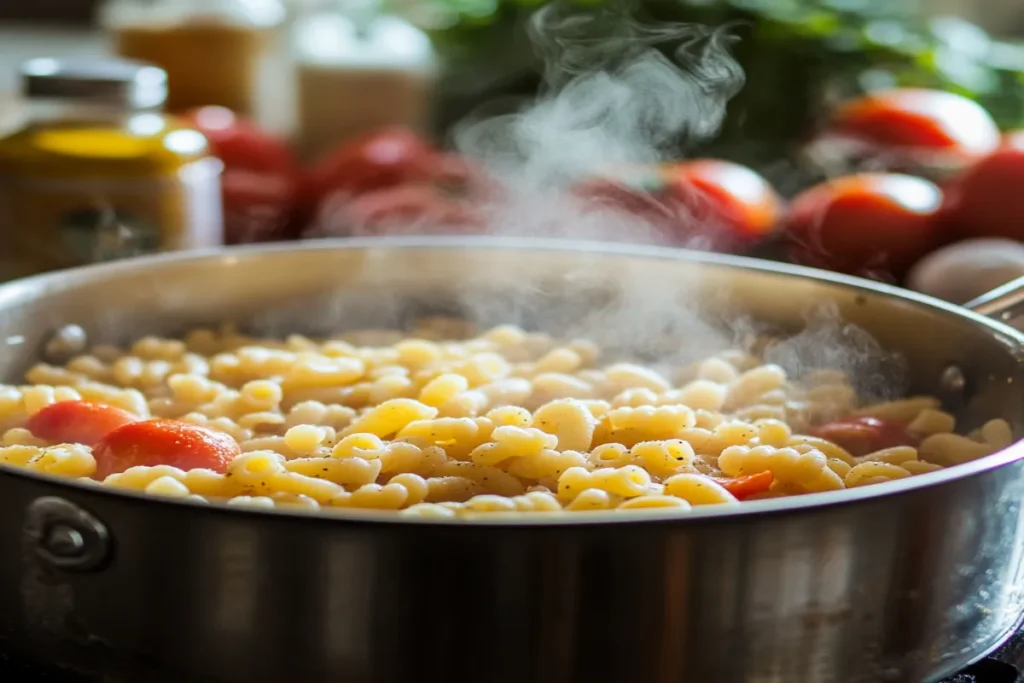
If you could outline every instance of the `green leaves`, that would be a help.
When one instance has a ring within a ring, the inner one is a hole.
[[[747,85],[731,105],[719,144],[735,150],[745,141],[759,145],[760,152],[786,150],[813,127],[830,99],[870,89],[898,85],[948,89],[975,99],[990,111],[1002,128],[1024,127],[1024,46],[995,41],[980,28],[958,18],[940,18],[927,23],[914,21],[904,3],[889,0],[641,0],[643,11],[660,20],[716,24],[737,21],[742,40],[734,50],[747,75]],[[461,16],[457,25],[438,36],[440,45],[459,45],[458,60],[484,60],[497,35],[519,31],[531,11],[548,0],[435,0],[452,8]],[[581,5],[602,5],[613,0],[568,0]],[[515,48],[528,51],[530,46],[520,41]]]

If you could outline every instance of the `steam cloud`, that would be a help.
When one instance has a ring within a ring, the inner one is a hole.
[[[734,39],[727,29],[711,29],[695,24],[640,22],[625,4],[585,11],[556,2],[534,13],[528,31],[543,66],[544,82],[539,98],[520,110],[483,118],[471,117],[455,128],[454,143],[459,152],[482,161],[506,191],[487,208],[488,230],[503,235],[538,235],[657,243],[665,239],[648,220],[589,205],[585,209],[567,189],[578,180],[660,163],[682,144],[708,139],[719,130],[728,102],[744,85],[744,73],[729,51]]]
[[[632,212],[597,207],[572,193],[579,181],[666,162],[688,143],[703,141],[719,132],[729,101],[744,86],[744,73],[730,51],[736,39],[729,27],[713,29],[701,25],[640,21],[626,4],[584,9],[557,2],[535,12],[528,31],[543,66],[543,87],[538,98],[514,110],[470,116],[454,129],[453,142],[459,152],[481,163],[501,188],[483,207],[486,232],[501,237],[537,237],[659,243],[668,237],[656,222]],[[726,313],[735,302],[715,300],[697,269],[676,268],[668,281],[651,276],[648,260],[609,261],[603,257],[568,258],[564,253],[554,271],[538,276],[537,266],[512,259],[508,267],[483,268],[469,259],[451,264],[450,274],[457,275],[449,311],[484,325],[510,323],[551,332],[557,336],[593,338],[607,350],[606,360],[637,357],[670,375],[693,361],[732,348],[767,350],[767,359],[796,374],[825,367],[845,370],[873,398],[889,397],[903,390],[892,362],[865,333],[845,324],[835,311],[818,312],[808,320],[805,331],[764,348],[764,326]],[[376,291],[360,305],[356,297],[333,301],[335,312],[349,320],[370,319],[383,326],[401,325],[416,306],[398,294],[389,298]],[[670,217],[690,237],[685,246],[707,248],[701,237],[707,218],[696,214]],[[429,231],[429,225],[403,225],[402,233]],[[424,293],[424,309],[434,306],[438,292]],[[422,263],[424,281],[433,282],[427,271],[441,267]]]
[[[491,169],[532,188],[564,187],[566,182],[626,165],[660,162],[681,141],[706,139],[718,132],[728,102],[744,85],[743,71],[728,51],[733,39],[724,29],[712,30],[694,24],[640,23],[621,8],[585,12],[555,3],[535,13],[528,32],[544,65],[544,88],[539,99],[525,110],[478,121],[457,129],[455,140],[458,150],[486,161]],[[657,48],[675,44],[674,63]]]
[[[535,13],[528,32],[544,67],[541,97],[518,110],[465,121],[455,130],[454,141],[458,151],[482,161],[508,191],[488,207],[487,226],[492,234],[598,239],[656,243],[665,238],[656,225],[637,215],[595,209],[574,201],[568,188],[581,179],[665,161],[682,146],[710,138],[718,132],[730,100],[745,84],[744,72],[730,52],[736,39],[729,26],[713,29],[702,25],[640,21],[625,3],[587,11],[556,2]],[[730,347],[749,348],[764,341],[764,328],[746,319],[711,320],[707,312],[716,308],[715,302],[695,300],[691,293],[701,290],[698,274],[689,275],[668,286],[649,286],[642,274],[619,273],[626,285],[597,304],[589,304],[588,313],[567,315],[563,304],[561,321],[543,320],[541,326],[567,334],[599,339],[612,353],[645,358],[665,371]],[[779,363],[795,376],[822,367],[847,371],[865,398],[889,398],[904,390],[904,366],[863,331],[845,323],[832,307],[810,312],[803,331],[765,348],[767,361]],[[686,246],[703,249],[701,216],[673,216],[674,220],[692,223],[682,231],[690,236]],[[522,314],[525,302],[544,293],[522,291],[503,306],[504,314]],[[493,320],[492,303],[473,301],[473,314]],[[567,288],[582,290],[578,280]]]

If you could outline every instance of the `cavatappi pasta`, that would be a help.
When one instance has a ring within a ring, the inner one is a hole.
[[[914,476],[979,458],[1009,445],[1014,440],[1007,422],[995,419],[967,436],[955,433],[956,421],[930,396],[862,406],[846,375],[833,370],[817,371],[795,381],[781,368],[741,352],[726,352],[686,368],[673,376],[633,363],[600,364],[598,348],[585,341],[563,342],[506,325],[472,336],[454,323],[434,321],[408,335],[370,331],[320,341],[294,335],[282,341],[250,338],[233,331],[194,330],[182,340],[142,338],[126,350],[100,346],[60,367],[40,363],[28,372],[26,386],[0,386],[0,463],[166,497],[260,507],[391,509],[402,515],[449,518],[491,513],[613,510],[634,513],[684,514],[694,507],[852,488]],[[141,419],[170,418],[222,432],[238,443],[238,453],[220,471],[156,464],[132,466],[99,479],[93,449],[80,443],[46,443],[25,426],[30,417],[53,403],[80,399],[118,407]],[[900,438],[888,444],[881,426],[899,431]],[[843,448],[851,434],[866,449]]]

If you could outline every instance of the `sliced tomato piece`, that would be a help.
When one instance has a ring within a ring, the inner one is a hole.
[[[223,473],[231,461],[242,452],[238,443],[227,434],[201,426],[176,420],[154,419],[124,425],[108,433],[95,447],[93,453],[97,463],[96,478],[101,479],[135,466],[169,465],[184,470],[204,468]]]
[[[745,499],[757,494],[767,492],[770,488],[775,478],[771,471],[764,471],[754,474],[730,478],[714,478],[715,481],[721,485],[739,500]]]
[[[895,421],[865,416],[840,419],[826,424],[812,430],[812,435],[828,440],[843,448],[853,456],[860,457],[881,450],[898,446],[918,446],[919,439],[907,431],[903,425]]]
[[[52,404],[38,411],[29,418],[25,426],[34,436],[52,443],[74,443],[92,446],[102,439],[106,434],[122,426],[140,420],[137,416],[125,410],[104,404],[78,400],[69,400]]]

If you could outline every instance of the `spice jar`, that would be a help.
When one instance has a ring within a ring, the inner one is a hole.
[[[120,60],[60,60],[44,58],[27,61],[20,67],[27,118],[16,131],[0,139],[0,279],[9,279],[34,273],[158,251],[210,247],[222,243],[223,234],[219,178],[223,163],[208,154],[208,142],[200,133],[160,113],[167,93],[167,75],[157,67]]]
[[[260,99],[260,90],[267,73],[269,58],[273,56],[276,30],[286,17],[280,0],[111,0],[102,8],[101,21],[111,34],[116,53],[121,56],[154,64],[167,71],[169,82],[168,111],[176,112],[207,105],[218,105],[246,115],[255,115]]]
[[[428,36],[412,24],[398,17],[381,14],[375,0],[326,0],[321,4],[304,12],[294,21],[292,39],[295,68],[297,148],[306,160],[320,155],[339,144],[369,131],[392,126],[403,127],[424,134],[429,130],[431,101],[437,76],[436,58]]]

